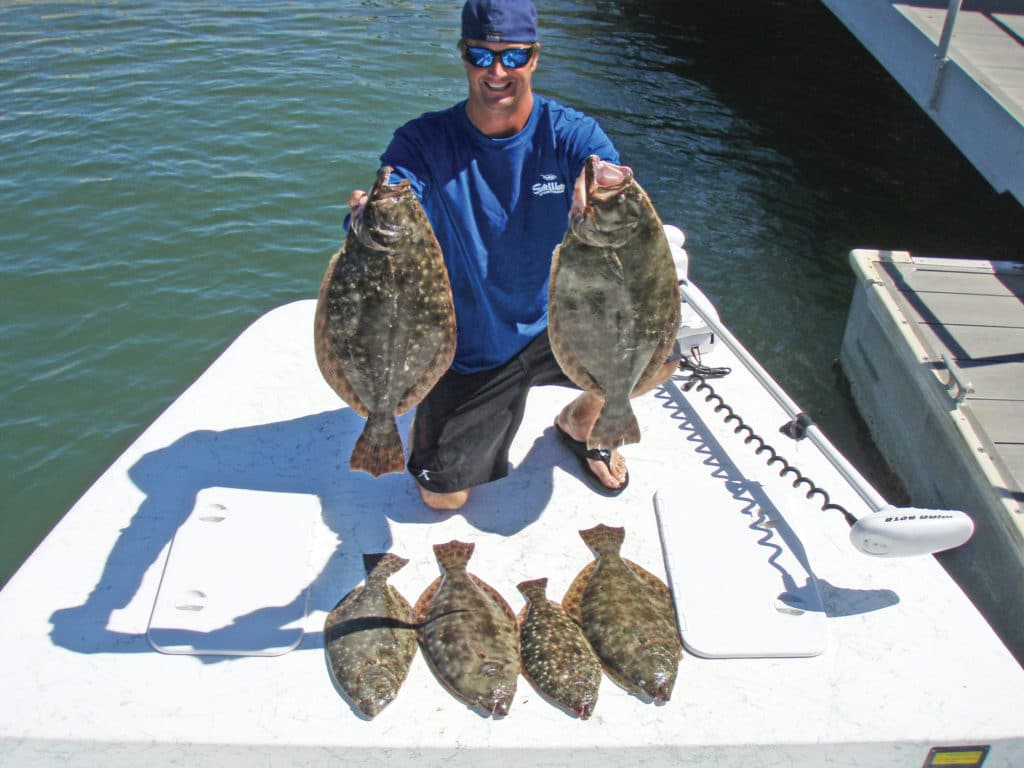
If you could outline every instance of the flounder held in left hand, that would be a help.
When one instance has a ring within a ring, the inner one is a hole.
[[[343,246],[331,259],[321,286],[315,316],[314,340],[317,362],[326,381],[351,408],[368,420],[351,454],[350,467],[377,475],[404,470],[404,451],[394,418],[420,402],[450,366],[455,350],[455,315],[450,284],[441,249],[419,201],[406,179],[390,185],[391,167],[382,167],[365,203],[352,212],[351,225]]]
[[[549,287],[549,334],[552,350],[562,370],[577,386],[602,398],[605,402],[588,438],[587,448],[611,450],[640,440],[640,429],[628,399],[635,392],[643,392],[657,381],[674,342],[679,323],[680,305],[677,274],[662,224],[647,194],[637,183],[630,168],[607,163],[591,155],[585,166],[585,184],[577,186],[567,234],[554,252]]]

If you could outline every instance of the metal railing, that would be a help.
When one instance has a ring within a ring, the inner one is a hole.
[[[962,0],[950,0],[948,5],[946,17],[940,39],[938,50],[936,56],[940,60],[940,65],[944,65],[948,60],[948,53],[954,29],[960,9],[962,5]]]
[[[949,50],[957,18],[962,5],[962,0],[949,0],[945,19],[936,54],[938,62],[938,69],[929,105],[933,110],[937,107],[945,77],[945,69],[949,59]]]

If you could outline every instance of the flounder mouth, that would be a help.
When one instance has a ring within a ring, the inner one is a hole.
[[[629,239],[639,222],[616,212],[607,216],[601,211],[617,211],[618,207],[607,205],[619,197],[633,184],[634,176],[631,168],[606,162],[593,155],[588,158],[585,166],[583,183],[578,183],[574,193],[573,205],[570,211],[570,226],[581,240],[596,245],[608,245],[607,237],[611,236],[619,245]]]
[[[611,198],[633,182],[633,173],[631,168],[603,161],[594,154],[587,158],[586,169],[586,200],[588,204],[591,198],[602,200]]]
[[[591,712],[591,703],[587,703],[579,704],[573,707],[572,709],[578,717],[583,720],[589,719]]]
[[[382,166],[378,173],[377,177],[369,195],[370,199],[383,199],[391,197],[396,197],[402,194],[411,187],[408,179],[402,179],[393,184],[389,180],[394,170],[391,166]]]
[[[493,717],[503,717],[508,715],[510,702],[504,699],[499,699],[492,702],[492,707],[489,714]]]
[[[398,203],[405,194],[410,191],[411,185],[407,179],[402,179],[393,185],[389,180],[394,168],[384,165],[379,171],[374,184],[367,197],[366,201],[358,210],[353,212],[352,225],[361,241],[367,246],[376,250],[386,251],[390,249],[391,244],[408,234],[408,227],[403,224],[389,224],[387,216],[367,214],[372,209],[379,210]]]
[[[632,183],[634,176],[631,168],[603,161],[597,155],[592,155],[587,158],[584,170],[584,182],[576,188],[570,215],[570,222],[580,223],[592,213],[592,203],[600,204],[613,199]]]

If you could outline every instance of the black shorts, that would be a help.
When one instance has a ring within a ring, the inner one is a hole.
[[[546,330],[508,362],[496,368],[469,374],[462,374],[449,370],[419,405],[415,415],[408,469],[424,489],[440,493],[455,492],[507,476],[509,469],[508,454],[511,443],[522,421],[529,389],[534,386],[550,385],[575,386],[561,370],[554,358]]]

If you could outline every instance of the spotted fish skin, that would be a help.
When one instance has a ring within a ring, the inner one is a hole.
[[[402,595],[386,581],[389,577],[407,564],[407,560],[391,553],[364,555],[364,564],[367,574],[365,584],[350,592],[330,613],[325,622],[325,647],[332,675],[348,699],[364,714],[371,718],[380,713],[396,696],[407,675],[417,647],[416,630],[412,608]]]
[[[588,448],[610,449],[640,440],[640,429],[628,398],[653,386],[666,360],[676,336],[680,314],[678,279],[663,225],[650,200],[628,167],[611,164],[591,155],[585,166],[585,184],[577,188],[567,233],[553,255],[549,292],[549,336],[554,356],[564,372],[579,387],[604,399],[603,408],[588,438]]]
[[[585,720],[591,716],[596,705],[602,673],[600,662],[580,628],[565,613],[559,605],[546,597],[547,578],[523,581],[516,586],[528,602],[520,617],[520,640],[523,669],[526,676],[538,691],[555,703]]]
[[[509,606],[497,592],[466,570],[474,548],[472,543],[452,541],[434,546],[434,551],[443,576],[423,593],[416,607],[421,647],[436,676],[456,698],[493,716],[507,715],[515,693],[520,662],[518,632],[515,617]]]
[[[376,475],[404,470],[404,453],[395,418],[421,401],[452,363],[455,346],[455,317],[450,284],[441,249],[419,201],[406,179],[390,185],[391,167],[382,167],[364,205],[353,211],[351,225],[342,248],[331,258],[320,288],[314,321],[314,343],[317,362],[326,381],[351,408],[368,420],[350,455],[350,468]]]
[[[569,614],[576,613],[584,633],[607,671],[623,687],[656,703],[666,702],[670,699],[682,654],[682,646],[675,620],[674,609],[666,586],[649,574],[642,574],[619,554],[625,535],[625,529],[599,525],[579,533],[597,558],[579,597],[567,596],[564,603],[576,602]]]

